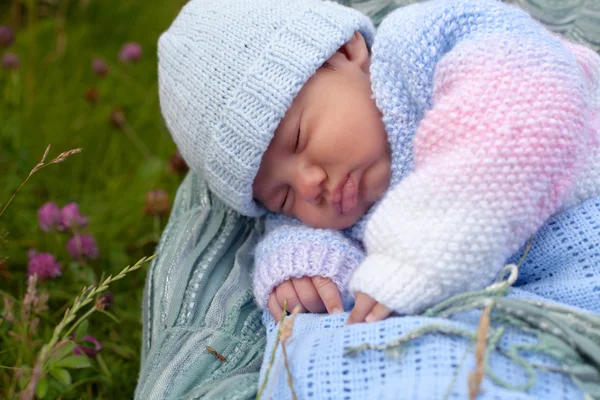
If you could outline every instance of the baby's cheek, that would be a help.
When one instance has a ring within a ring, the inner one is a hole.
[[[332,228],[331,223],[331,216],[321,208],[318,208],[313,205],[306,204],[302,204],[297,206],[295,210],[296,218],[305,224],[314,228]]]
[[[334,228],[331,224],[331,216],[321,210],[314,210],[309,212],[308,212],[306,216],[303,221],[306,224],[312,227],[321,229]]]
[[[353,217],[348,221],[349,225],[346,227],[349,227],[355,224],[364,216],[365,216],[369,209],[372,205],[372,203],[360,202],[362,203],[359,203],[355,213],[348,217]]]
[[[299,220],[306,225],[314,227],[316,222],[318,222],[318,216],[313,213],[307,206],[304,202],[301,202],[297,197],[294,207],[292,211],[293,213],[293,217]]]

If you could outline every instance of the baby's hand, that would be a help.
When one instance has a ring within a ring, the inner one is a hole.
[[[287,298],[287,311],[293,310],[296,305],[300,305],[302,312],[321,313],[326,311],[330,313],[343,312],[343,307],[338,287],[331,279],[319,276],[310,277],[305,276],[301,278],[293,278],[282,283],[273,290],[269,297],[267,305],[271,314],[276,321],[279,321],[282,315],[284,302]]]
[[[351,312],[346,324],[350,324],[362,322],[374,322],[384,320],[393,312],[385,306],[379,303],[368,295],[364,293],[358,292],[355,295],[355,305]]]

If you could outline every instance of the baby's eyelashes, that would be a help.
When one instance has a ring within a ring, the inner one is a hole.
[[[288,186],[285,197],[284,201],[280,210],[281,213],[289,215],[292,215],[292,213],[294,202],[294,191],[292,187]]]
[[[289,185],[283,197],[283,199],[279,208],[279,212],[283,213],[285,209],[286,203],[289,195],[290,189]]]
[[[294,153],[297,153],[298,151],[300,140],[300,130],[298,129],[296,133],[296,142],[294,148]]]

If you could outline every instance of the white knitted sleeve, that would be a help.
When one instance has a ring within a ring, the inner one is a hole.
[[[446,298],[464,291],[482,289],[495,277],[508,257],[518,250],[573,194],[582,160],[588,160],[590,152],[597,147],[597,119],[589,118],[594,105],[588,98],[589,86],[574,59],[565,57],[562,47],[507,37],[498,37],[495,42],[471,42],[459,45],[439,62],[436,72],[432,107],[421,120],[414,140],[415,170],[388,192],[367,223],[365,235],[366,258],[353,274],[350,284],[351,291],[365,293],[399,313],[417,313]]]

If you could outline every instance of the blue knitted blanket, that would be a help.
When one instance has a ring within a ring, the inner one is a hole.
[[[473,342],[468,339],[446,333],[425,335],[406,343],[393,358],[389,352],[367,350],[354,357],[345,356],[344,352],[349,347],[368,343],[383,345],[415,329],[429,325],[442,326],[449,330],[475,332],[480,322],[479,313],[474,311],[460,314],[449,320],[422,316],[406,317],[393,317],[379,323],[344,326],[348,313],[333,315],[300,314],[295,317],[293,335],[285,342],[295,391],[300,399],[419,399],[468,398],[468,377],[475,367],[475,351]],[[520,276],[508,296],[509,299],[543,300],[589,312],[600,318],[600,199],[596,198],[551,218],[536,235],[520,269]],[[526,366],[506,356],[510,350],[537,344],[539,340],[533,332],[527,333],[515,328],[508,328],[498,344],[498,351],[491,352],[489,363],[489,374],[484,378],[479,399],[584,399],[584,394],[567,373],[558,372],[565,366],[551,357],[531,352],[519,352],[526,362]],[[292,399],[281,350],[279,345],[271,370],[263,398]],[[277,334],[277,328],[272,318],[267,313],[262,316],[267,329],[267,352],[260,371],[262,383]],[[597,367],[586,371],[594,376],[593,381],[600,381]],[[527,372],[531,365],[538,367],[533,377]],[[510,262],[517,262],[523,252],[518,252]],[[491,378],[503,383],[495,384]],[[591,397],[594,389],[587,391]]]

